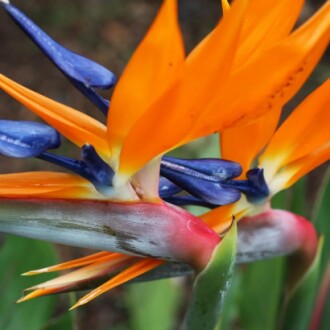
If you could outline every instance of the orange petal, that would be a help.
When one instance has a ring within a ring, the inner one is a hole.
[[[236,72],[242,69],[242,67],[248,65],[253,59],[257,57],[268,48],[272,46],[284,37],[288,35],[292,29],[298,18],[304,1],[302,0],[289,1],[285,0],[279,0],[275,1],[271,0],[251,0],[249,4],[240,38],[238,49],[234,64],[235,70]]]
[[[281,169],[280,173],[275,176],[269,185],[271,191],[273,195],[279,191],[290,187],[303,176],[324,162],[329,161],[330,157],[330,140],[325,145],[298,159],[287,165]]]
[[[75,144],[80,147],[86,144],[92,144],[97,150],[97,151],[105,157],[109,158],[109,151],[106,140],[106,128],[103,124],[92,118],[78,111],[30,90],[24,87],[4,76],[0,74],[0,86],[4,91],[23,104],[57,130]]]
[[[230,128],[221,133],[220,141],[221,147],[221,154],[222,158],[237,162],[242,165],[243,171],[240,178],[245,177],[245,173],[250,167],[253,161],[257,155],[268,142],[272,136],[277,126],[281,113],[281,109],[274,109],[258,119],[250,123],[240,126]]]
[[[108,119],[108,139],[110,147],[113,153],[117,155],[126,136],[136,121],[179,75],[184,61],[184,48],[181,34],[177,19],[177,4],[175,0],[165,0],[162,5],[157,16],[148,32],[133,55],[118,83],[115,88],[111,103]],[[133,156],[136,157],[136,149]],[[163,116],[163,113],[157,114]]]
[[[229,12],[230,8],[230,4],[229,3],[227,0],[221,0],[222,11],[223,13],[224,14],[228,12]]]
[[[181,79],[162,95],[139,120],[129,133],[124,143],[122,152],[120,156],[120,173],[129,176],[155,157],[185,142],[184,137],[195,121],[199,113],[203,111],[205,104],[211,101],[225,83],[231,69],[239,35],[241,29],[247,1],[243,0],[238,0],[233,5],[231,9],[212,32],[197,46],[188,58],[186,62],[184,74]]]
[[[46,288],[48,289],[37,290],[17,300],[16,303],[20,303],[35,298],[42,296],[54,294],[59,292],[64,288]]]
[[[129,267],[96,289],[87,294],[83,297],[73,306],[69,309],[71,310],[89,302],[105,292],[110,290],[115,287],[120,285],[157,267],[165,262],[161,260],[149,259],[145,259],[147,260],[142,260]]]
[[[88,181],[78,176],[70,174],[53,172],[27,172],[23,173],[0,174],[0,197],[3,198],[61,198],[104,199],[102,195],[96,191],[93,185]]]
[[[73,260],[59,264],[48,267],[43,268],[26,272],[22,274],[22,276],[26,276],[35,275],[39,274],[44,273],[59,271],[70,269],[87,265],[98,261],[101,259],[102,261],[104,257],[116,258],[120,254],[103,251],[97,253]]]
[[[135,258],[129,256],[121,255],[120,258],[113,259],[107,260],[105,256],[103,259],[105,259],[91,264],[87,266],[45,282],[29,288],[26,290],[35,290],[18,300],[18,302],[26,301],[37,297],[42,296],[53,293],[62,292],[79,284],[80,283],[102,276],[108,273],[113,271],[117,271],[123,267],[127,265],[128,262],[135,260]]]
[[[329,127],[330,119],[330,78],[326,82],[317,89],[303,101],[279,128],[263,154],[260,158],[260,166],[265,168],[268,180],[274,175],[279,168],[304,156],[319,148],[330,141],[330,131]]]
[[[250,211],[252,207],[243,196],[237,203],[219,207],[207,212],[199,217],[206,223],[215,231],[220,234],[225,232],[231,226],[233,217],[238,221]]]
[[[278,109],[290,99],[300,88],[316,65],[328,45],[330,36],[330,2],[328,1],[313,17],[292,34],[279,43],[257,57],[248,65],[234,75],[223,93],[218,94],[216,98],[196,120],[196,126],[192,135],[196,137],[212,133],[215,129],[214,123],[218,125],[218,131],[254,120],[272,109]]]

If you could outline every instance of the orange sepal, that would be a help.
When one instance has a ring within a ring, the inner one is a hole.
[[[238,0],[217,26],[193,51],[186,60],[184,73],[181,79],[173,84],[144,114],[133,127],[125,140],[120,158],[119,173],[129,176],[139,170],[142,166],[155,157],[186,142],[185,136],[206,104],[210,102],[224,85],[230,73],[247,4],[246,0]]]
[[[285,0],[278,0],[274,2],[273,0],[250,0],[243,26],[242,32],[240,36],[239,45],[234,64],[234,71],[236,72],[240,70],[267,49],[274,45],[289,34],[298,18],[304,1],[302,0],[289,1]]]
[[[242,217],[246,215],[251,208],[251,205],[247,202],[245,198],[242,197],[237,203],[219,207],[207,212],[199,217],[199,218],[215,231],[220,234],[225,233],[230,227],[234,218],[239,221]]]
[[[221,154],[222,158],[237,162],[242,166],[243,170],[240,178],[244,178],[246,172],[250,167],[253,161],[257,155],[268,142],[272,136],[277,126],[281,113],[281,109],[274,109],[258,119],[250,123],[240,126],[233,127],[226,130],[220,135]]]
[[[63,198],[82,199],[86,198],[91,199],[105,199],[102,195],[96,191],[94,186],[88,181],[78,176],[66,173],[50,172],[26,172],[22,173],[0,174],[0,198]]]
[[[0,75],[0,88],[31,110],[75,144],[80,147],[87,143],[93,145],[100,154],[109,159],[110,155],[106,139],[106,128],[104,125],[93,118],[78,111],[28,89],[15,82],[1,74]]]
[[[120,255],[113,257],[109,252],[109,255],[104,257],[81,268],[53,279],[29,288],[25,291],[35,290],[34,291],[19,299],[17,302],[21,302],[29,300],[37,297],[60,292],[71,289],[76,286],[87,281],[103,276],[111,272],[116,272],[126,266],[130,264],[136,259],[130,256],[124,255]]]
[[[44,289],[40,289],[32,292],[21,298],[16,301],[16,303],[19,303],[27,301],[35,298],[47,295],[49,295],[61,292],[62,289],[63,291],[63,288],[46,288]]]
[[[275,194],[279,191],[290,187],[296,182],[303,176],[324,162],[329,161],[330,157],[330,142],[327,142],[325,145],[298,159],[288,164],[282,168],[278,174],[276,174],[269,184],[272,194]]]
[[[175,0],[165,0],[162,5],[157,16],[148,32],[133,55],[130,61],[126,67],[114,91],[108,117],[108,139],[110,148],[114,155],[117,155],[126,136],[136,121],[178,76],[181,72],[184,61],[184,48],[181,34],[177,18],[177,4]],[[158,120],[167,113],[158,112]],[[134,150],[134,157],[137,156],[136,150]]]
[[[104,260],[104,258],[116,258],[121,255],[120,254],[108,252],[106,251],[102,251],[97,253],[76,259],[66,262],[51,266],[35,270],[33,270],[23,273],[22,276],[28,276],[35,275],[39,274],[65,270],[84,266],[102,260]]]
[[[196,120],[196,126],[193,132],[194,138],[214,132],[214,123],[218,123],[218,131],[254,120],[269,111],[281,107],[298,91],[318,62],[329,43],[330,31],[330,2],[327,2],[311,19],[289,36],[257,57],[248,65],[232,76],[223,93],[218,94],[216,98]]]
[[[319,148],[330,141],[330,131],[329,127],[330,119],[330,79],[329,79],[304,100],[285,121],[279,128],[273,137],[260,159],[259,164],[266,169],[266,175],[269,181],[279,169],[287,164],[296,160],[310,153],[314,150]]]
[[[229,12],[230,8],[230,4],[229,4],[228,0],[221,0],[221,4],[223,15],[228,12]]]
[[[286,189],[292,185],[297,181],[303,176],[318,166],[327,161],[329,161],[330,157],[330,140],[326,146],[322,147],[299,159],[289,164],[285,170],[291,171],[291,168],[296,169],[290,179],[286,182],[285,187]]]
[[[135,263],[135,264],[129,267],[114,277],[97,288],[84,296],[73,306],[69,309],[71,310],[87,303],[102,294],[109,290],[143,274],[159,266],[165,262],[161,260],[151,259],[145,259]]]

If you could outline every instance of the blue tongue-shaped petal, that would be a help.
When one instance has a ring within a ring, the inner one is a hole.
[[[220,181],[234,178],[238,176],[242,173],[242,168],[240,164],[230,161],[219,159],[213,158],[191,159],[187,159],[175,158],[166,156],[162,158],[164,161],[172,163],[190,169],[209,175],[217,177]]]
[[[41,123],[22,121],[0,120],[0,152],[2,155],[21,158],[38,156],[46,150],[56,148],[60,145],[60,136],[58,132],[51,127]]]
[[[207,202],[201,199],[191,195],[178,195],[174,196],[171,196],[164,198],[165,201],[172,204],[179,206],[193,205],[206,207],[209,208],[213,208],[218,207],[218,205],[214,205]]]
[[[62,46],[55,41],[42,30],[22,12],[17,8],[9,3],[0,2],[4,7],[8,13],[19,26],[59,69],[74,85],[78,89],[92,102],[106,114],[108,109],[109,104],[107,100],[103,99],[100,95],[96,93],[93,87],[98,88],[107,89],[111,87],[115,84],[116,79],[113,73],[104,67],[95,62],[73,52]]]
[[[170,197],[182,191],[182,189],[166,178],[161,176],[159,180],[159,194],[161,198],[165,198]]]
[[[218,205],[225,205],[230,204],[238,200],[241,195],[238,190],[231,188],[224,188],[221,184],[219,178],[201,173],[190,168],[185,168],[184,166],[178,165],[163,159],[161,169],[161,175],[162,175],[183,189],[192,195],[201,199],[211,204]]]
[[[94,147],[90,145],[84,145],[82,148],[82,156],[83,160],[89,169],[91,173],[95,179],[95,183],[105,186],[112,186],[112,181],[114,174],[114,172],[110,166],[102,160],[100,156],[97,153]]]

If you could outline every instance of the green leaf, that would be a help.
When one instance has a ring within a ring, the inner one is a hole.
[[[330,206],[329,202],[330,200],[330,166],[324,176],[323,182],[318,192],[315,205],[313,209],[312,218],[318,231],[323,234],[324,238],[324,245],[322,253],[321,260],[320,270],[322,281],[328,282],[329,271],[330,265],[330,220],[329,222]],[[323,310],[320,316],[320,330],[326,330],[330,329],[330,298],[329,293],[323,307]],[[319,291],[318,294],[320,295],[323,294]],[[319,290],[325,290],[323,289],[319,288]]]
[[[329,219],[330,211],[330,166],[324,177],[322,185],[318,193],[312,215],[312,219],[319,233],[323,234],[324,238],[324,246],[321,259],[321,272],[324,272],[330,259],[330,223]]]
[[[60,330],[58,329],[65,330],[70,330],[74,329],[74,323],[73,314],[74,313],[66,311],[68,312],[65,312],[61,315],[55,319],[50,320],[47,325],[42,328],[42,330]]]
[[[31,277],[21,277],[20,274],[29,270],[49,265],[58,262],[54,247],[49,243],[12,236],[7,236],[0,251],[0,280],[2,284],[0,290],[0,329],[13,330],[21,329],[28,330],[40,330],[51,316],[53,312],[57,298],[54,296],[45,297],[35,300],[19,304],[15,304],[16,301],[22,294],[23,289],[34,285],[40,281],[40,276],[38,279]],[[46,279],[42,276],[41,280]]]
[[[308,329],[309,323],[310,323],[311,313],[313,306],[318,285],[319,273],[320,267],[321,255],[323,244],[323,239],[320,237],[317,254],[312,264],[301,279],[296,286],[292,291],[287,301],[283,319],[282,329],[287,330],[297,330]]]
[[[306,216],[306,177],[303,177],[293,186],[290,207],[289,209],[294,213],[304,216]]]
[[[127,286],[126,300],[130,318],[130,329],[139,330],[151,329],[156,330],[167,330],[174,329],[177,318],[176,313],[181,302],[183,294],[183,289],[177,281],[172,279],[167,279],[144,283],[138,283]]]
[[[192,295],[186,316],[185,318],[184,329],[191,330],[202,330],[214,329],[219,320],[227,291],[230,285],[231,278],[233,267],[235,260],[236,249],[237,231],[236,223],[233,223],[231,228],[223,240],[216,248],[210,261],[206,267],[195,279]]]
[[[239,315],[238,304],[239,299],[241,291],[242,274],[239,270],[239,267],[236,267],[234,271],[230,286],[227,292],[226,301],[223,307],[220,320],[215,330],[229,329],[233,329]]]
[[[240,290],[239,311],[242,328],[248,330],[271,330],[277,328],[277,321],[279,313],[279,308],[281,296],[281,289],[283,282],[284,265],[283,258],[277,258],[275,259],[263,260],[248,265],[241,268],[242,277]]]

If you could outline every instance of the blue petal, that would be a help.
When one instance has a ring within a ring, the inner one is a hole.
[[[44,160],[62,167],[75,173],[79,175],[92,182],[94,178],[86,164],[82,161],[59,155],[52,154],[47,152],[45,152],[39,155],[38,154],[38,158]]]
[[[45,54],[67,77],[79,90],[104,112],[106,113],[108,106],[107,100],[105,100],[94,91],[92,87],[107,89],[115,85],[116,79],[113,73],[104,67],[93,61],[73,52],[62,46],[55,41],[42,30],[20,10],[14,6],[8,3],[1,3],[12,18],[32,40]]]
[[[182,189],[166,178],[161,176],[159,182],[159,193],[160,197],[164,199],[171,196],[176,194],[182,191]]]
[[[249,170],[246,174],[246,176],[250,183],[254,188],[255,190],[255,195],[251,194],[250,198],[248,195],[248,197],[249,201],[253,203],[262,203],[269,195],[269,189],[264,177],[264,170],[259,168]]]
[[[99,184],[103,186],[112,186],[112,180],[114,175],[114,171],[112,169],[108,164],[103,161],[97,153],[94,147],[90,145],[84,145],[82,148],[82,157],[85,163],[88,167],[91,173],[95,179],[93,183]]]
[[[172,196],[164,198],[165,201],[172,204],[179,206],[192,205],[201,206],[209,208],[214,208],[218,206],[219,205],[215,205],[208,203],[205,201],[193,196],[189,195],[180,195],[178,196]]]
[[[46,150],[56,148],[60,145],[60,136],[58,132],[51,127],[41,123],[22,121],[0,120],[0,152],[2,155],[21,158],[38,156]]]
[[[213,158],[191,159],[183,159],[164,156],[163,159],[164,161],[173,163],[174,164],[203,173],[207,175],[215,176],[221,180],[227,180],[239,176],[242,172],[242,168],[240,164],[231,161]]]
[[[238,200],[242,194],[236,189],[223,187],[219,178],[201,173],[197,171],[183,167],[164,160],[163,159],[161,169],[161,174],[174,183],[192,195],[201,199],[211,204],[218,205],[225,205],[230,204]]]
[[[263,169],[256,168],[249,170],[246,174],[247,180],[230,180],[222,184],[224,187],[237,189],[246,195],[247,199],[250,203],[257,204],[264,203],[269,195],[269,189],[264,177],[264,173]]]

